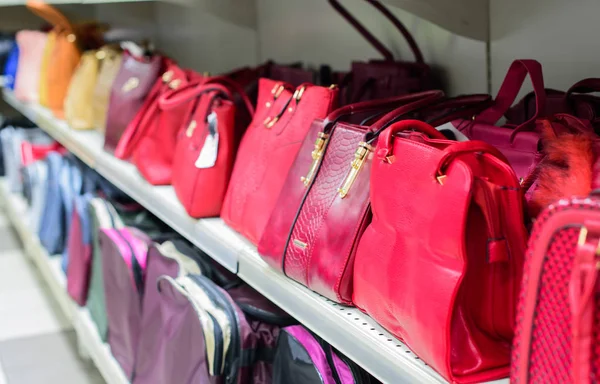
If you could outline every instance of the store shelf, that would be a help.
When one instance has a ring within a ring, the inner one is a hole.
[[[78,307],[69,296],[66,289],[66,277],[61,268],[61,261],[60,256],[50,256],[41,245],[36,234],[31,231],[28,222],[29,217],[25,200],[20,196],[10,193],[4,180],[0,180],[0,198],[8,219],[16,230],[25,248],[26,254],[30,257],[49,287],[52,295],[76,332],[81,354],[92,359],[102,376],[108,384],[125,384],[129,383],[120,366],[111,354],[109,346],[102,342],[87,309]]]
[[[153,2],[160,1],[169,3],[173,3],[185,5],[190,4],[190,0],[46,0],[45,2],[49,4],[55,5],[66,4],[100,4],[123,3],[148,2]],[[5,6],[18,6],[26,4],[26,0],[0,0],[0,7]]]
[[[172,187],[153,187],[140,177],[134,167],[107,154],[102,149],[102,137],[95,132],[78,132],[69,129],[66,123],[53,118],[49,112],[39,106],[24,104],[15,99],[11,92],[4,90],[4,99],[10,104],[29,118],[84,161],[147,208],[177,231],[220,263],[239,274],[241,278],[312,330],[352,359],[384,383],[444,383],[443,379],[405,346],[366,315],[355,309],[339,305],[315,293],[287,278],[271,268],[261,259],[253,245],[231,229],[219,218],[195,220],[189,217],[177,200]]]

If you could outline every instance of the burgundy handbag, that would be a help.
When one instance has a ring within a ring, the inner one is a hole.
[[[422,54],[415,40],[406,27],[378,0],[366,0],[394,25],[408,43],[415,57],[415,62],[401,61],[396,61],[391,51],[373,35],[349,12],[336,0],[328,0],[334,9],[352,25],[384,58],[383,60],[371,60],[367,62],[352,62],[350,73],[344,76],[338,75],[341,92],[341,105],[358,102],[358,101],[380,99],[432,89],[439,89],[440,85],[434,76],[431,69],[425,62]]]
[[[163,58],[157,55],[147,58],[141,58],[135,57],[126,50],[123,54],[122,64],[119,71],[112,85],[107,115],[104,147],[106,151],[114,152],[121,137],[129,124],[135,117],[137,113],[142,107],[148,94],[152,88],[160,74],[163,67]]]
[[[559,384],[598,383],[600,376],[600,297],[598,293],[598,274],[600,263],[600,201],[596,194],[589,197],[574,197],[562,200],[550,206],[537,218],[530,240],[525,260],[524,274],[516,320],[516,331],[513,346],[511,369],[511,383],[523,384],[532,383]]]
[[[414,120],[405,120],[389,126],[378,139],[370,171],[370,197],[373,219],[364,232],[356,252],[354,267],[354,303],[399,339],[447,380],[454,383],[479,383],[508,376],[515,314],[527,237],[524,221],[523,193],[514,172],[500,151],[481,141],[454,142],[441,139],[440,134],[428,124]]]
[[[226,223],[242,234],[254,244],[258,243],[275,205],[286,176],[314,119],[325,118],[337,106],[338,89],[304,84],[294,90],[290,85],[262,78],[259,84],[259,95],[255,114],[241,142],[221,212],[221,216]]]
[[[600,97],[589,94],[600,91],[600,78],[586,78],[571,86],[567,92],[560,91],[552,89],[546,89],[546,107],[544,112],[540,117],[550,116],[559,113],[567,113],[582,119],[588,120],[596,129],[600,129]],[[535,114],[536,108],[535,99],[535,92],[531,92],[523,97],[520,102],[508,110],[505,115],[509,124],[521,124],[528,120]]]
[[[281,271],[291,278],[334,301],[346,304],[351,304],[353,255],[360,235],[370,220],[369,205],[369,167],[371,152],[368,142],[373,134],[384,127],[390,121],[432,103],[443,96],[442,91],[429,91],[421,93],[376,101],[369,101],[348,105],[333,112],[324,120],[314,121],[290,170],[258,246],[258,251],[271,266]],[[372,125],[346,123],[349,117],[376,115],[390,111]]]

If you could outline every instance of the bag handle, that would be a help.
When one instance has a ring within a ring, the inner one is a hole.
[[[55,27],[61,28],[70,33],[72,33],[74,30],[73,26],[66,16],[62,13],[56,8],[42,1],[38,0],[27,0],[26,7],[35,14],[45,20],[51,24]]]
[[[463,95],[443,100],[436,104],[432,105],[430,110],[437,110],[452,109],[452,110],[440,116],[437,116],[430,120],[427,120],[427,123],[435,127],[456,119],[463,118],[470,115],[472,118],[483,109],[489,106],[493,101],[490,95],[486,94],[474,94],[470,95]]]
[[[497,158],[508,165],[509,162],[505,155],[495,147],[482,141],[475,140],[473,141],[457,142],[446,147],[443,154],[438,163],[435,175],[438,180],[441,178],[445,177],[445,173],[448,167],[454,159],[465,154],[474,153],[482,153],[489,154]]]
[[[372,125],[371,128],[375,133],[375,137],[379,135],[384,129],[386,129],[399,120],[405,118],[407,114],[420,110],[429,106],[434,102],[442,98],[444,94],[440,91],[428,91],[409,95],[407,96],[412,96],[413,101],[405,104],[385,114]],[[446,138],[434,129],[438,137],[440,136]],[[417,97],[426,93],[426,97]]]
[[[383,55],[386,61],[394,61],[394,56],[391,51],[370,32],[345,8],[340,4],[338,0],[328,0],[331,6],[358,31],[373,47]],[[417,63],[424,63],[424,59],[421,51],[412,35],[399,19],[394,16],[388,9],[377,0],[365,0],[383,14],[398,30],[403,36],[409,45],[413,53]]]
[[[414,131],[422,133],[429,137],[434,139],[447,140],[445,136],[430,125],[424,122],[417,120],[405,120],[396,122],[391,125],[384,131],[379,140],[376,154],[381,160],[389,162],[393,161],[393,141],[395,135],[401,132],[408,131]]]
[[[515,131],[520,131],[524,129],[536,120],[540,114],[545,111],[546,99],[546,94],[544,86],[541,64],[537,60],[526,59],[522,60],[515,60],[511,65],[494,101],[494,105],[482,112],[475,119],[477,122],[491,125],[495,125],[514,103],[518,93],[522,86],[526,76],[529,75],[531,81],[533,86],[536,99],[536,112],[529,120],[519,126]]]
[[[569,88],[566,94],[567,99],[574,93],[589,93],[600,92],[600,78],[586,78],[576,83]]]

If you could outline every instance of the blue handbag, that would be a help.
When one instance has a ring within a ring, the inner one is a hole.
[[[65,241],[66,224],[65,219],[65,208],[63,202],[60,183],[62,170],[65,163],[64,156],[54,152],[49,154],[46,159],[47,165],[46,194],[38,233],[41,244],[47,251],[51,255],[62,253],[64,247]]]
[[[12,48],[8,54],[3,70],[4,79],[4,87],[8,89],[14,90],[14,86],[16,77],[17,70],[19,57],[19,49],[17,44],[14,41]]]

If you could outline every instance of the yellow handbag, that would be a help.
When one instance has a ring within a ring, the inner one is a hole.
[[[80,62],[71,80],[65,100],[64,108],[65,118],[71,128],[81,130],[94,129],[93,108],[93,101],[94,89],[98,75],[99,67],[98,51],[88,51],[83,54]]]
[[[97,56],[100,60],[100,70],[98,75],[93,93],[92,110],[93,108],[93,125],[100,132],[104,133],[105,129],[111,90],[114,81],[120,69],[122,61],[122,52],[118,47],[110,46],[106,46],[98,50]]]
[[[49,32],[43,54],[39,78],[39,86],[38,84],[39,92],[39,103],[44,106],[49,107],[48,97],[47,80],[47,76],[48,68],[51,63],[51,59],[55,44],[56,38],[56,34],[53,32]]]

